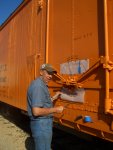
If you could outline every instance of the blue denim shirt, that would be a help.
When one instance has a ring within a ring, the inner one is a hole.
[[[32,108],[35,107],[48,108],[53,107],[53,106],[50,95],[47,85],[45,84],[41,77],[37,78],[36,80],[32,81],[32,82],[29,87],[27,92],[28,108],[28,114],[31,120],[36,120],[42,118],[47,118],[52,116],[52,114],[44,116],[36,117],[33,116],[32,112]]]

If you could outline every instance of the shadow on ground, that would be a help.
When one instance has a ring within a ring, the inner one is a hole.
[[[25,142],[25,146],[27,150],[35,150],[34,147],[34,142],[32,137],[27,137],[27,138]]]

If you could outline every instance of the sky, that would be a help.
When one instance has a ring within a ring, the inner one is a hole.
[[[12,13],[23,1],[24,0],[0,0],[0,24],[1,26],[4,22]]]

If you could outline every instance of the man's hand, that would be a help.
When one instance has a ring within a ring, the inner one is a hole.
[[[56,111],[56,113],[62,113],[64,109],[64,107],[62,106],[58,106],[54,107]]]
[[[58,96],[59,98],[62,92],[58,91],[59,92],[55,92],[57,93],[52,97],[52,101],[56,100],[57,98],[58,100]]]

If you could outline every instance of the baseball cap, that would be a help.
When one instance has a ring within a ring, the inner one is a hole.
[[[40,68],[40,70],[46,70],[49,74],[53,74],[58,72],[53,68],[54,67],[50,64],[42,64]]]

